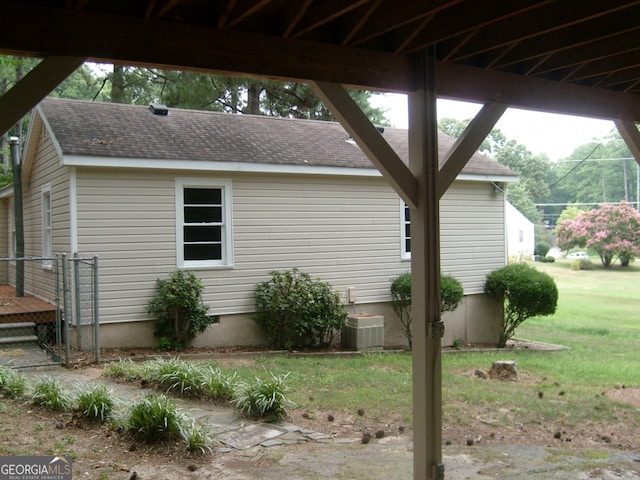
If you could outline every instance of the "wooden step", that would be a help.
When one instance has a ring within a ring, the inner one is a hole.
[[[27,335],[23,336],[0,337],[0,345],[14,344],[19,343],[33,343],[38,344],[39,341],[37,335]]]
[[[32,328],[36,326],[37,325],[33,322],[13,322],[9,323],[0,323],[0,330],[10,329],[21,328]]]

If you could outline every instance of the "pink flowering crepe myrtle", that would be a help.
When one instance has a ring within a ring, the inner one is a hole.
[[[562,221],[556,228],[557,244],[563,251],[575,247],[585,247],[596,251],[600,257],[603,265],[608,268],[616,259],[620,260],[622,266],[628,266],[631,259],[640,255],[640,214],[627,201],[621,201],[619,205],[603,204],[596,209],[580,213],[575,219]]]

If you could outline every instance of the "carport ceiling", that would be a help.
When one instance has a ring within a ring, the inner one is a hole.
[[[413,61],[428,45],[437,47],[437,96],[485,103],[496,102],[526,108],[640,122],[640,1],[622,0],[591,1],[577,0],[429,0],[413,1],[391,0],[132,0],[23,0],[0,2],[0,53],[40,56],[70,56],[135,65],[160,66],[287,79],[317,80],[386,91],[409,92],[419,87]]]

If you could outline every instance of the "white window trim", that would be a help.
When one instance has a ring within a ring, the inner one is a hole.
[[[41,190],[41,208],[42,240],[42,257],[52,257],[53,253],[53,205],[50,185],[44,185]],[[52,262],[49,260],[44,260],[42,263],[42,267],[46,269],[52,269]],[[48,213],[46,210],[45,199],[48,198]]]
[[[400,247],[401,257],[402,260],[411,260],[411,252],[406,252],[406,231],[405,227],[406,223],[405,209],[406,205],[404,201],[400,200],[400,235],[401,243]]]
[[[232,200],[232,182],[228,179],[208,179],[185,177],[175,179],[176,228],[176,243],[177,265],[177,269],[229,269],[233,267]],[[184,219],[184,208],[183,193],[185,188],[220,188],[222,191],[223,211],[222,228],[222,259],[215,261],[211,260],[201,261],[185,261],[183,245],[184,239],[183,231]]]

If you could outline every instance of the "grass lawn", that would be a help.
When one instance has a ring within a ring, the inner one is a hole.
[[[634,264],[628,268],[597,269],[590,271],[572,271],[567,260],[550,264],[534,264],[538,268],[547,272],[556,280],[560,292],[557,312],[554,316],[528,319],[516,332],[517,337],[567,346],[568,350],[549,352],[531,351],[465,352],[443,355],[443,407],[445,423],[462,426],[473,423],[480,414],[491,425],[509,425],[516,421],[525,425],[561,419],[563,425],[575,426],[587,422],[621,421],[621,416],[630,418],[626,421],[640,425],[639,409],[617,402],[604,393],[616,387],[640,387],[640,265]],[[370,355],[351,358],[302,358],[270,357],[258,359],[259,367],[277,373],[290,372],[291,398],[304,409],[328,411],[353,411],[358,408],[366,409],[369,416],[382,419],[393,415],[397,421],[411,422],[411,359],[409,354]],[[479,380],[474,374],[475,369],[488,370],[495,360],[516,360],[521,377],[516,383]],[[255,369],[247,369],[243,375],[255,375]]]

